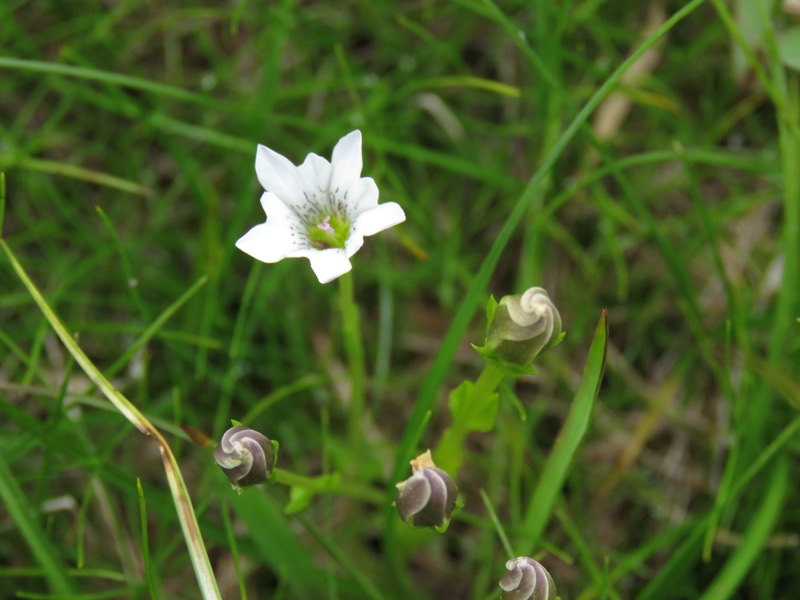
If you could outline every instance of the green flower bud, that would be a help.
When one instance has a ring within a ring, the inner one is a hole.
[[[217,463],[223,470],[234,488],[240,493],[244,488],[262,483],[269,479],[275,466],[276,458],[274,443],[261,433],[241,425],[230,428],[226,431],[214,453],[214,457]]]
[[[556,598],[556,587],[552,578],[546,569],[539,562],[527,557],[519,557],[506,563],[506,568],[509,572],[500,580],[499,585],[502,589],[502,599],[507,600],[552,600]]]
[[[413,476],[397,485],[399,492],[395,505],[402,520],[415,527],[433,527],[440,531],[445,529],[456,506],[458,490],[456,485],[448,474],[434,465],[429,451],[411,462],[413,471]]]
[[[507,295],[500,300],[488,326],[485,348],[506,362],[517,365],[528,365],[549,345],[559,340],[562,326],[559,312],[543,288],[534,287],[519,295]]]

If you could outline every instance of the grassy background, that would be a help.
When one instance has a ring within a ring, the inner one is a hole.
[[[630,72],[557,157],[552,151],[583,105],[644,38],[684,5],[679,2],[481,2],[209,3],[4,1],[0,9],[0,169],[7,173],[3,237],[88,354],[120,389],[170,436],[189,487],[224,598],[239,598],[241,580],[250,598],[495,598],[506,555],[478,492],[484,489],[513,544],[545,458],[570,407],[601,307],[609,310],[608,368],[587,439],[577,455],[538,553],[565,598],[793,598],[799,581],[797,483],[790,474],[797,465],[800,181],[798,78],[781,64],[774,36],[792,25],[779,6],[749,13],[707,1],[681,21]],[[0,597],[67,596],[197,598],[198,593],[156,448],[103,401],[69,358],[4,258],[0,262],[0,507]],[[234,241],[263,217],[253,165],[256,142],[265,144],[299,163],[309,150],[328,157],[336,140],[355,127],[364,132],[365,174],[377,179],[382,199],[400,202],[409,219],[401,226],[368,240],[353,262],[369,375],[368,453],[350,456],[346,442],[346,383],[335,284],[321,287],[303,259],[262,266],[234,248]],[[484,318],[464,300],[521,291],[543,284],[559,306],[568,336],[538,364],[540,376],[506,387],[496,432],[470,436],[470,453],[459,483],[466,506],[445,536],[387,526],[385,495],[421,391],[437,401],[417,451],[434,446],[448,421],[446,392],[482,368],[469,343],[482,341]],[[345,482],[295,516],[282,515],[290,494],[282,484],[236,498],[207,453],[188,442],[178,426],[187,424],[213,437],[243,418],[281,444],[280,467],[304,476],[342,470]],[[519,202],[529,202],[487,285],[475,276]],[[147,543],[143,542],[137,477],[146,503]],[[510,396],[523,404],[528,418],[521,422]]]

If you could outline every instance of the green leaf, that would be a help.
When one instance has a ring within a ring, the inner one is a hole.
[[[452,391],[449,398],[449,404],[453,420],[454,428],[470,431],[478,431],[487,432],[493,428],[497,412],[499,396],[496,392],[482,398],[477,397],[473,394],[475,386],[471,381],[465,381]]]
[[[304,487],[295,486],[290,489],[290,499],[284,509],[284,514],[289,515],[300,512],[306,509],[317,492],[312,489]]]
[[[289,515],[299,513],[307,508],[314,497],[318,494],[324,492],[329,492],[337,489],[341,483],[341,473],[336,472],[311,478],[305,477],[295,484],[290,486],[290,499],[284,509],[284,514]]]

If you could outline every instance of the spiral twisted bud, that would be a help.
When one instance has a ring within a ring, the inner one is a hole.
[[[556,587],[552,578],[546,569],[539,562],[527,557],[519,557],[505,563],[508,571],[498,583],[503,591],[501,596],[505,600],[552,600],[556,598]]]
[[[440,531],[446,530],[451,516],[456,507],[458,492],[458,488],[450,476],[444,471],[436,467],[429,451],[411,461],[413,475],[404,482],[397,484],[399,491],[395,505],[402,520],[410,525],[417,527],[433,527]]]
[[[556,307],[543,288],[533,287],[521,294],[503,296],[489,322],[485,347],[496,356],[509,363],[517,365],[528,365],[547,347],[559,340],[562,329],[561,317]]]
[[[214,453],[215,460],[225,473],[235,490],[240,493],[247,487],[259,484],[268,480],[272,474],[276,460],[276,450],[272,441],[262,434],[245,426],[237,425],[226,431]]]

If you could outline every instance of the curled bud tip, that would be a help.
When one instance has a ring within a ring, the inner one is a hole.
[[[413,476],[397,485],[399,492],[395,504],[402,521],[416,527],[431,527],[439,529],[446,528],[456,505],[458,490],[451,477],[444,471],[435,466],[429,451],[412,461]]]
[[[274,445],[266,436],[250,428],[240,425],[231,428],[226,431],[214,453],[214,457],[217,463],[223,470],[235,489],[241,492],[243,488],[265,482],[271,476],[276,461]]]
[[[530,364],[540,352],[559,339],[562,327],[560,314],[544,289],[539,287],[532,287],[522,294],[504,296],[499,303],[487,330],[486,346],[499,357],[513,364],[522,365]]]
[[[519,557],[506,563],[507,574],[500,580],[499,585],[503,591],[501,596],[505,600],[551,600],[556,598],[556,588],[552,578],[546,569],[539,562],[527,557]]]

